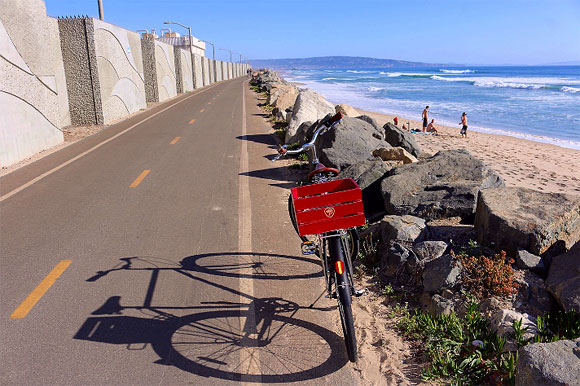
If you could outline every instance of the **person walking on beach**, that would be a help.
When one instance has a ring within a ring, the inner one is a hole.
[[[467,117],[465,112],[464,111],[461,117],[461,122],[458,124],[462,125],[462,128],[460,132],[462,138],[467,138],[467,127],[468,129],[467,121]]]
[[[422,113],[422,131],[425,132],[428,125],[428,112],[429,106],[426,106]]]

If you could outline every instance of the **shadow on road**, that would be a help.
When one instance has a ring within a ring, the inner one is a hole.
[[[156,363],[171,366],[201,376],[248,382],[280,383],[302,381],[319,378],[335,372],[348,362],[341,337],[317,324],[297,318],[296,313],[302,309],[329,311],[336,307],[315,307],[320,297],[307,307],[281,298],[256,298],[238,290],[237,280],[234,288],[202,278],[199,274],[259,280],[284,280],[317,277],[321,275],[318,259],[273,254],[225,252],[201,254],[187,257],[178,263],[158,258],[129,257],[120,259],[120,263],[107,270],[100,271],[86,281],[95,282],[110,274],[119,275],[119,280],[131,280],[127,275],[133,271],[149,271],[151,276],[143,305],[122,305],[120,296],[111,296],[88,317],[75,335],[74,339],[96,342],[126,345],[128,350],[145,350],[149,344],[160,358]],[[160,273],[177,273],[196,282],[237,296],[249,302],[204,302],[189,306],[153,306],[152,301]],[[300,272],[284,268],[286,264],[305,268]],[[289,276],[283,276],[277,272],[294,272]],[[253,275],[247,274],[248,269],[252,269]],[[215,261],[227,261],[223,265]]]
[[[273,134],[249,134],[251,135],[237,136],[236,139],[240,140],[244,140],[263,144],[270,145],[271,148],[276,148],[276,143],[272,135]]]

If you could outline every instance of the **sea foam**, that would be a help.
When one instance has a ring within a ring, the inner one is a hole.
[[[465,69],[467,70],[456,70],[440,69],[439,71],[443,73],[452,74],[456,74],[471,73],[475,73],[478,71],[474,70]]]
[[[575,93],[578,88],[562,85],[569,84],[580,84],[580,81],[558,78],[539,77],[521,78],[508,77],[504,78],[492,77],[449,77],[434,75],[429,78],[437,81],[456,82],[466,82],[478,87],[501,88],[528,89],[534,90],[541,89],[552,89]]]

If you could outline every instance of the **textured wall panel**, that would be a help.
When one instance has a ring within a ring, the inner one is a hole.
[[[177,95],[177,84],[175,70],[174,51],[174,47],[168,44],[157,41],[155,41],[155,54],[157,77],[157,82],[159,90],[159,101],[164,101]]]
[[[181,56],[182,78],[183,88],[183,92],[188,92],[193,90],[193,71],[192,66],[191,55],[189,51],[182,49],[178,49]]]
[[[202,65],[202,57],[198,55],[194,54],[194,76],[195,88],[199,88],[203,87]]]
[[[208,58],[204,57],[202,57],[203,75],[203,84],[204,86],[208,86],[210,84],[209,81],[210,80],[209,73],[209,62]]]
[[[58,20],[63,61],[69,98],[69,105],[72,125],[102,124],[104,123],[99,82],[97,62],[94,43],[94,27],[91,18],[75,17],[77,18],[62,18]]]
[[[146,108],[145,88],[144,81],[142,51],[140,39],[138,34],[93,18],[95,47],[104,122],[109,123],[140,110]]]
[[[159,102],[159,95],[157,81],[157,76],[155,54],[155,42],[153,38],[143,37],[141,41],[144,75],[144,84],[145,88],[146,102]]]
[[[47,16],[43,0],[0,0],[0,166],[7,166],[63,142],[63,136],[61,128],[70,124],[67,87],[59,39],[58,22],[54,19]]]

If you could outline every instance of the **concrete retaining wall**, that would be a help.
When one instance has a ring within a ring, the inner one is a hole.
[[[195,88],[199,88],[203,87],[203,83],[202,62],[202,57],[198,55],[194,54],[194,72],[195,84]]]
[[[229,78],[227,68],[227,62],[222,62],[222,72],[223,80],[228,80]]]
[[[221,65],[221,61],[217,61],[216,59],[216,81],[219,82],[223,80],[222,77],[221,70],[222,66]]]
[[[217,82],[216,78],[216,61],[212,59],[209,59],[210,73],[210,83],[213,84]]]
[[[157,81],[157,76],[155,56],[155,40],[151,37],[143,37],[141,41],[142,53],[143,61],[146,102],[157,102],[159,99],[159,95]]]
[[[72,125],[92,125],[104,123],[96,55],[94,43],[94,26],[91,18],[76,17],[74,18],[62,18],[58,20],[60,40],[69,100],[69,108]]]
[[[57,20],[47,17],[44,2],[40,0],[19,1],[15,0],[0,0],[0,166],[7,166],[48,148],[63,142],[62,127],[70,124],[70,118],[64,69],[58,36],[58,25]],[[35,29],[29,29],[32,24]]]
[[[189,92],[194,89],[192,64],[190,51],[182,49],[176,49],[177,54],[181,57],[180,63],[181,65],[181,81],[183,85],[183,92]]]
[[[142,109],[146,108],[143,62],[141,40],[139,34],[93,18],[94,32],[94,41],[97,64],[103,116],[105,125]]]
[[[209,62],[208,58],[204,57],[202,59],[202,63],[203,71],[202,69],[203,75],[203,86],[207,86],[210,84],[209,69]]]
[[[108,124],[146,107],[147,102],[164,101],[178,94],[246,74],[244,65],[212,60],[194,53],[193,66],[189,49],[184,49],[156,40],[150,35],[140,36],[136,33],[97,19],[85,17],[72,17],[54,19],[47,16],[44,0],[0,0],[0,166],[9,165],[62,142],[62,127],[70,125]]]
[[[177,85],[175,69],[174,51],[174,47],[171,45],[157,41],[155,41],[155,55],[157,78],[157,83],[159,91],[159,101],[164,101],[177,95]]]

